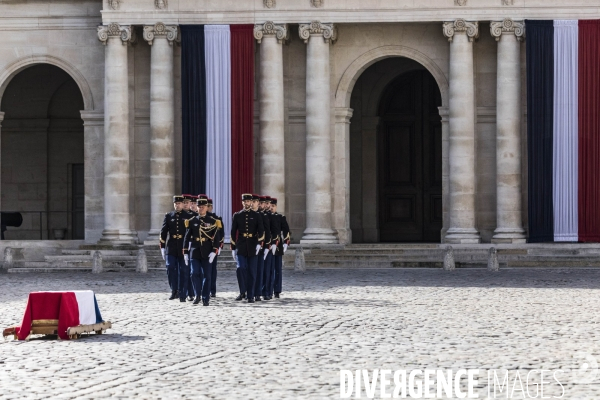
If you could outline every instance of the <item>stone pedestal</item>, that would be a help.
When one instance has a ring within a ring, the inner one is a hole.
[[[150,147],[150,228],[146,242],[157,244],[165,213],[172,209],[172,197],[175,193],[174,144],[174,129],[175,125],[174,108],[174,81],[173,70],[174,66],[173,43],[177,38],[178,30],[176,26],[167,26],[162,23],[158,23],[152,26],[144,26],[144,38],[151,46],[150,97],[150,128],[151,132]]]
[[[287,25],[281,25],[268,22],[261,25],[256,25],[254,29],[254,35],[260,45],[259,89],[260,123],[260,138],[259,142],[260,160],[260,194],[278,198],[278,208],[281,213],[285,213],[285,162],[284,109],[283,60],[282,45],[289,37]]]
[[[524,33],[524,23],[507,19],[503,21],[491,23],[491,34],[498,40],[497,89],[496,176],[497,198],[497,226],[492,239],[492,243],[526,243],[526,238],[522,223],[521,182],[521,82],[520,59],[520,43],[523,39]]]
[[[332,226],[331,166],[331,137],[330,130],[331,126],[330,89],[330,42],[336,38],[336,32],[333,24],[324,24],[317,21],[308,24],[300,24],[299,32],[301,37],[307,44],[306,95],[306,227],[300,243],[339,243]]]
[[[449,114],[449,189],[450,193],[449,204],[449,228],[445,237],[445,243],[461,243],[468,244],[480,242],[480,235],[475,226],[475,103],[473,41],[478,37],[478,23],[461,20],[444,23],[444,34],[450,42]]]
[[[134,30],[129,26],[122,26],[112,23],[107,26],[98,27],[99,38],[106,47],[105,52],[105,101],[104,140],[104,228],[101,241],[112,244],[128,244],[137,242],[137,233],[130,228],[129,189],[130,178],[129,157],[129,96],[128,73],[128,44],[134,40]]]

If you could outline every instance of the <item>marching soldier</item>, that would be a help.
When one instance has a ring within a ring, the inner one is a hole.
[[[187,206],[188,219],[198,215],[198,209],[197,202],[198,196],[187,194],[183,194],[184,202],[184,212]],[[194,291],[191,276],[190,274],[187,281],[188,282],[187,287],[187,301],[194,301]]]
[[[274,274],[272,278],[273,284],[273,289],[275,298],[279,298],[282,291],[282,257],[287,250],[290,240],[289,226],[284,215],[277,213],[277,198],[271,198],[271,205],[272,219],[276,221],[275,228],[278,233],[277,243],[271,248],[273,255]]]
[[[265,229],[265,237],[261,251],[257,257],[257,269],[254,293],[255,297],[255,301],[261,301],[262,290],[263,286],[263,281],[265,262],[268,253],[271,240],[271,233],[269,228],[270,224],[268,216],[263,211],[263,209],[260,205],[261,196],[253,194],[252,203],[252,209],[258,213],[262,220],[263,226]]]
[[[252,210],[252,194],[242,194],[242,200],[244,209],[234,214],[232,219],[231,236],[231,248],[234,258],[237,256],[238,263],[243,275],[248,299],[248,303],[255,303],[254,291],[256,276],[257,256],[262,247],[265,236],[264,229],[261,216],[257,212]],[[243,296],[241,293],[236,300],[242,300]]]
[[[222,218],[214,213],[213,212],[213,200],[209,198],[207,200],[208,207],[207,210],[207,214],[219,220],[221,224],[221,226],[218,231],[219,243],[219,248],[217,254],[212,264],[211,285],[210,296],[215,298],[216,294],[217,266],[218,258],[223,247],[225,238],[223,222]]]
[[[218,239],[218,229],[222,226],[220,221],[211,216],[207,215],[207,201],[205,198],[197,199],[198,209],[198,215],[185,221],[186,231],[183,246],[184,259],[187,265],[191,264],[191,273],[195,297],[193,304],[195,305],[202,301],[204,307],[209,305],[212,266],[211,265],[217,253],[219,244]]]
[[[162,256],[166,263],[167,274],[169,283],[171,290],[171,296],[168,300],[173,300],[179,295],[180,301],[184,302],[189,274],[189,270],[185,264],[183,254],[183,246],[185,230],[185,222],[187,215],[183,210],[183,196],[173,196],[174,207],[174,211],[165,214],[163,223],[160,234],[160,247]]]

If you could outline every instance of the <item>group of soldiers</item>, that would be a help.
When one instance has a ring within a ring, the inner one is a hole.
[[[216,296],[217,260],[223,248],[225,237],[225,232],[222,218],[213,213],[213,200],[202,194],[197,196],[184,194],[173,196],[174,210],[165,214],[160,236],[160,245],[162,257],[166,262],[167,275],[171,293],[169,300],[179,298],[180,302],[192,301],[195,305],[201,302],[205,306],[209,305],[210,298]],[[233,257],[237,264],[236,274],[240,293],[236,300],[247,299],[248,303],[264,300],[278,298],[282,290],[282,257],[290,243],[290,233],[286,218],[277,212],[277,199],[253,194],[242,194],[243,209],[233,215],[230,243]]]

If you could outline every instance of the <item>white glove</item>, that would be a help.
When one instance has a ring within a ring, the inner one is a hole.
[[[189,265],[189,254],[184,254],[184,258],[186,266],[187,265]]]
[[[235,261],[236,257],[236,250],[232,250],[232,256],[234,259]]]
[[[216,256],[216,253],[215,252],[211,252],[209,256],[209,261],[211,264],[214,260]]]
[[[274,256],[277,249],[277,247],[274,243],[272,246],[271,244],[271,250],[273,254]]]
[[[265,249],[264,251],[264,255],[263,259],[266,260],[269,250],[270,249]]]
[[[165,252],[165,248],[161,248],[160,251],[161,249],[161,253],[163,260],[166,260]]]
[[[283,249],[284,255],[287,250],[288,245],[289,244],[285,243],[283,245]]]
[[[259,243],[256,247],[256,254],[257,256],[261,248],[261,246]]]

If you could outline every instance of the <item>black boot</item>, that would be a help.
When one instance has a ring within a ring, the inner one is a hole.
[[[201,298],[199,295],[198,298],[197,296],[193,302],[193,305],[196,305],[200,303],[201,299]]]
[[[171,300],[176,299],[177,297],[177,292],[175,291],[173,291],[170,298],[168,299]]]
[[[279,293],[274,293],[274,297],[276,298],[280,298]]]
[[[245,298],[245,295],[241,294],[239,296],[235,298],[235,301],[240,301]]]
[[[255,301],[261,301],[261,297],[260,296],[256,296],[255,299]]]

